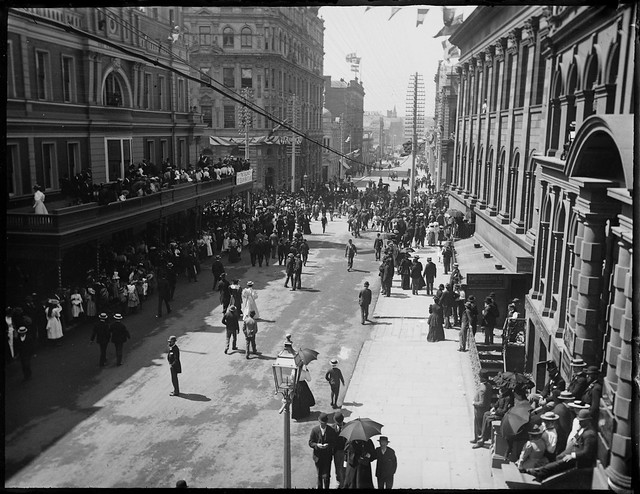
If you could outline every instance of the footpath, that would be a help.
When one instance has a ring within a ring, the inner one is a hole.
[[[501,489],[506,487],[502,479],[493,477],[489,448],[472,449],[469,441],[473,438],[473,401],[475,386],[469,352],[458,352],[458,329],[445,329],[446,341],[427,342],[427,318],[432,296],[427,296],[423,288],[418,296],[400,288],[400,277],[395,274],[390,297],[380,296],[380,280],[371,286],[377,301],[370,312],[371,335],[363,346],[343,400],[343,409],[350,411],[348,419],[369,418],[383,424],[382,434],[388,436],[398,458],[398,466],[393,488],[422,489]],[[425,247],[414,251],[424,265],[427,257],[432,257],[438,268],[435,286],[447,283],[449,278],[437,261],[437,247]],[[373,437],[374,443],[378,446],[377,437]]]

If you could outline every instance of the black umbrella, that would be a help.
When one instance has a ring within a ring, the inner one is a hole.
[[[381,429],[383,425],[368,418],[358,418],[347,423],[342,430],[339,435],[346,438],[347,441],[358,440],[367,441],[372,437],[381,434]]]
[[[445,213],[454,218],[460,218],[464,217],[464,213],[456,209],[450,209],[446,211],[447,212]]]
[[[521,386],[527,388],[531,388],[535,385],[532,380],[525,375],[521,373],[513,372],[500,372],[493,378],[493,382],[499,387],[507,386],[509,389],[513,389],[517,386]]]
[[[298,351],[298,353],[301,357],[305,365],[309,364],[312,360],[317,360],[317,356],[319,355],[319,352],[307,348],[303,348]]]

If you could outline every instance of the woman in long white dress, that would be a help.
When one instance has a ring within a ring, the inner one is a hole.
[[[34,204],[33,206],[35,214],[49,214],[47,209],[44,204],[45,198],[45,194],[41,191],[41,187],[37,185],[33,186],[34,194]]]
[[[84,313],[83,302],[82,296],[76,287],[70,297],[71,306],[72,318],[75,319],[79,318],[82,313]]]
[[[47,324],[46,328],[48,340],[53,341],[59,340],[63,336],[62,325],[60,317],[62,310],[60,303],[57,299],[50,299],[48,308],[45,311],[47,319]]]
[[[255,311],[255,315],[254,318],[256,319],[260,317],[258,309],[255,300],[258,296],[257,292],[253,288],[253,282],[248,280],[246,288],[243,289],[242,294],[242,312],[246,318],[250,311]]]
[[[211,257],[213,256],[212,243],[212,236],[208,233],[203,236],[203,238],[206,247],[207,257]]]

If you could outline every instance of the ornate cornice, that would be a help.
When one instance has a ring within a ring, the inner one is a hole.
[[[485,64],[484,60],[485,56],[484,52],[481,52],[477,54],[477,59],[476,66],[478,73],[482,73],[485,66]]]
[[[485,48],[484,55],[484,65],[487,67],[491,67],[493,64],[493,59],[494,57],[493,52],[495,51],[495,47],[493,46],[486,49]]]
[[[501,38],[494,43],[495,57],[496,61],[503,61],[504,59],[504,42]]]
[[[531,18],[524,22],[523,28],[521,32],[521,40],[526,46],[530,46],[535,45],[536,40],[537,22],[536,18]]]
[[[515,55],[518,53],[519,45],[519,34],[518,30],[512,30],[508,32],[507,43],[507,52],[511,55]]]

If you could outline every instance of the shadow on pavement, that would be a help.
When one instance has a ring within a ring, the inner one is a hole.
[[[353,268],[352,267],[351,272],[357,272],[364,273],[368,274],[372,272],[367,270],[362,270]]]
[[[344,407],[345,406],[359,407],[363,405],[363,403],[351,402],[345,402],[341,405]]]
[[[320,290],[316,289],[302,287],[297,289],[298,291],[302,291],[314,293],[320,292]]]
[[[276,358],[275,356],[271,356],[260,354],[256,355],[250,356],[250,359],[269,360],[276,360]]]
[[[211,399],[203,395],[194,393],[180,393],[179,398],[182,398],[193,401],[206,402],[212,401],[211,400]]]

